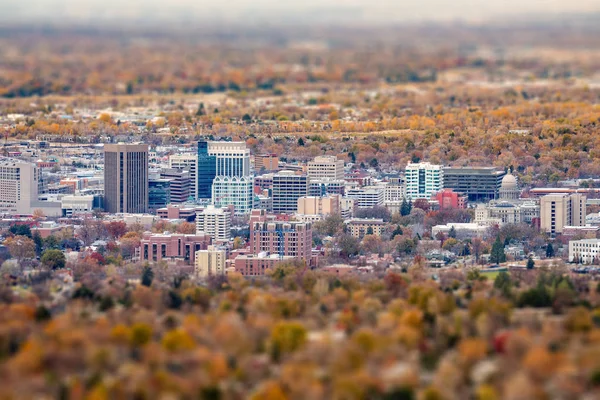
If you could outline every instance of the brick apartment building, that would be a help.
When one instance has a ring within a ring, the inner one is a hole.
[[[195,264],[195,255],[198,250],[206,250],[211,243],[211,237],[205,234],[200,235],[186,234],[154,234],[146,232],[141,240],[140,253],[140,259],[143,261],[150,261],[154,262],[162,260],[173,261],[181,261],[189,266]]]
[[[312,223],[289,221],[280,221],[276,220],[274,215],[268,214],[262,210],[253,210],[250,219],[250,244],[251,252],[256,255],[263,252],[270,254],[277,254],[280,256],[289,256],[306,261],[310,261],[311,257],[312,241]]]

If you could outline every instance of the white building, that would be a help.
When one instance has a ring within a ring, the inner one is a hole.
[[[384,202],[402,202],[404,195],[405,189],[403,185],[399,184],[395,184],[387,183],[384,188]]]
[[[375,206],[382,206],[384,203],[384,188],[379,186],[372,186],[368,187],[358,188],[352,189],[347,191],[347,197],[355,200],[356,207],[361,208],[371,208]]]
[[[226,271],[226,251],[223,247],[209,246],[206,250],[200,250],[196,251],[195,260],[195,272],[197,276],[202,277],[225,275]]]
[[[38,200],[38,188],[40,177],[40,171],[35,164],[13,159],[4,158],[0,160],[0,213],[9,214],[31,214],[34,210],[39,209],[43,211],[47,216],[56,216],[61,214],[61,205],[57,202],[43,202]]]
[[[92,195],[76,196],[78,195],[68,195],[62,197],[61,202],[62,215],[69,217],[77,213],[85,212],[89,212],[93,210],[94,196]]]
[[[405,187],[406,197],[412,200],[421,199],[430,199],[432,195],[443,189],[443,169],[441,165],[434,165],[428,162],[424,162],[420,163],[409,163],[405,169]]]
[[[444,225],[437,225],[432,227],[432,237],[434,238],[440,233],[441,233],[447,236],[453,228],[456,233],[457,238],[462,239],[477,237],[481,237],[487,231],[488,227],[484,226],[474,223],[451,223]]]
[[[181,154],[179,155],[173,155],[169,157],[169,167],[188,171],[190,180],[190,190],[191,196],[195,199],[197,199],[197,182],[198,184],[197,176],[198,156],[195,154]]]
[[[569,241],[569,262],[576,262],[584,264],[591,264],[595,262],[600,262],[600,239],[582,239],[582,240]]]
[[[321,179],[344,180],[344,161],[339,159],[335,156],[316,156],[313,161],[308,162],[307,174],[310,179]]]
[[[218,176],[213,180],[212,191],[212,201],[215,207],[226,207],[230,205],[234,205],[234,212],[237,216],[249,213],[253,206],[253,180],[251,176],[240,177]]]
[[[216,241],[228,241],[231,236],[231,215],[228,209],[217,208],[209,204],[204,210],[196,212],[196,233],[199,234],[203,233],[209,236]]]
[[[250,166],[250,151],[247,147],[245,142],[210,141],[212,142],[208,142],[208,154],[211,155],[216,156],[216,176],[243,177],[251,175]]]

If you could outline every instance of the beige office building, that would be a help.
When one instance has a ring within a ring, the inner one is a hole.
[[[316,156],[314,160],[308,163],[307,174],[310,179],[323,179],[344,180],[344,161],[339,159],[335,156]]]
[[[104,173],[104,203],[105,211],[112,213],[146,213],[148,209],[148,144],[105,144],[104,149],[105,158]]]
[[[220,275],[224,275],[226,272],[226,251],[224,248],[213,246],[208,246],[207,250],[200,250],[196,252],[195,259],[195,271],[197,276],[202,277],[206,277]]]
[[[540,203],[540,224],[541,230],[553,234],[562,233],[565,226],[584,226],[586,217],[586,197],[581,194],[549,194],[541,198]]]
[[[340,214],[340,195],[332,195],[327,197],[306,196],[298,198],[298,208],[297,213],[303,215],[323,215]]]

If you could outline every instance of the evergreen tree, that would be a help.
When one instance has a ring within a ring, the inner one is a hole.
[[[529,256],[527,263],[527,269],[530,270],[534,269],[535,265],[535,263],[531,256]]]
[[[401,225],[397,225],[397,226],[393,232],[392,231],[391,239],[394,239],[394,237],[399,235],[403,235],[403,231],[400,226]]]
[[[35,244],[36,249],[35,251],[37,256],[41,256],[43,249],[43,240],[41,236],[38,232],[35,232],[35,233],[32,238]]]
[[[456,239],[456,230],[454,226],[453,225],[449,231],[448,235],[451,239],[452,238]]]
[[[145,286],[151,286],[154,276],[153,270],[149,267],[145,267],[143,270],[141,280],[141,284]]]
[[[299,138],[297,142],[299,146],[304,146],[305,144],[304,140],[302,139],[304,138]]]
[[[412,208],[412,204],[405,199],[404,197],[400,208],[400,213],[402,216],[406,216],[410,214]]]
[[[373,235],[374,233],[374,232],[372,227],[368,227],[366,231],[366,234],[369,235]]]
[[[546,249],[546,257],[548,258],[553,258],[555,253],[553,247],[551,243],[548,243]]]
[[[495,264],[499,264],[506,261],[506,256],[504,252],[504,245],[499,236],[498,235],[495,241],[492,246],[490,258],[491,262]]]
[[[196,116],[202,116],[206,114],[205,110],[204,103],[201,102],[199,105],[199,107],[196,113]]]

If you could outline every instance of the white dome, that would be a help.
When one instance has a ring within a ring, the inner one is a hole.
[[[502,180],[501,187],[503,189],[516,189],[517,187],[517,180],[515,176],[510,173],[509,173],[504,176]]]

